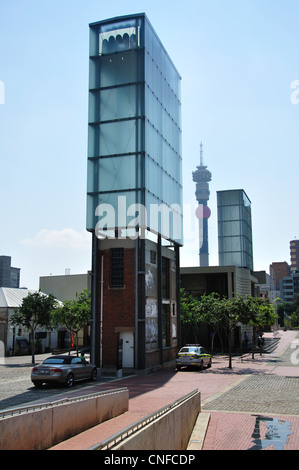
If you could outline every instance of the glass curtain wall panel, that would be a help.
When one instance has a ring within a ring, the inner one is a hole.
[[[217,191],[218,218],[218,234],[219,256],[219,263],[221,266],[232,265],[247,267],[253,269],[252,231],[251,218],[251,203],[247,196],[243,190],[230,190],[226,191]]]
[[[163,217],[151,217],[151,228],[166,238],[174,239],[178,244],[183,244],[182,213],[182,184],[181,129],[181,114],[180,91],[181,78],[156,34],[148,21],[146,21],[145,34],[145,55],[144,59],[145,75],[145,186],[146,192],[145,196],[147,213],[151,211],[153,205],[157,208],[165,205],[169,223],[162,223]]]

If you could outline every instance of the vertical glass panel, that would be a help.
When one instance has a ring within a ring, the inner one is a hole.
[[[141,177],[137,175],[141,172],[141,166],[139,163],[139,159],[136,155],[126,156],[100,159],[98,162],[99,168],[99,182],[98,191],[111,191],[136,188],[140,185]]]
[[[88,160],[87,175],[87,192],[89,193],[97,191],[98,171],[98,162],[95,160]]]
[[[162,155],[163,157],[162,147],[163,141],[162,137],[154,127],[147,121],[146,120],[145,127],[146,125],[145,134],[145,150],[151,157],[151,158],[161,166],[163,165],[163,160]]]
[[[122,87],[105,89],[97,92],[99,103],[99,121],[111,120],[118,119],[122,119],[128,117],[135,117],[137,113],[138,107],[137,98],[140,99],[140,96],[137,97],[135,84],[134,86],[126,86]]]
[[[145,171],[146,179],[146,187],[147,189],[161,200],[162,200],[162,190],[163,186],[162,177],[162,168],[159,167],[151,158],[147,157],[146,160],[146,168],[145,166],[146,172]]]
[[[114,155],[119,154],[134,153],[136,150],[136,123],[135,119],[130,121],[125,121],[109,123],[101,123],[99,131],[100,132],[99,139],[99,155]]]
[[[99,152],[99,130],[98,126],[89,125],[88,132],[88,157],[91,157],[98,156]]]
[[[97,197],[97,201],[99,209],[95,218],[98,229],[102,229],[104,227],[112,229],[116,227],[120,227],[124,228],[128,226],[128,224],[134,220],[135,216],[131,217],[129,209],[134,203],[135,205],[138,198],[138,192],[133,191],[127,192],[124,191],[120,193],[109,193],[99,194]],[[125,237],[125,232],[122,233]]]
[[[99,159],[99,190],[102,191],[115,190],[130,189],[135,187],[136,159],[134,155],[129,157],[122,157]]]
[[[133,83],[142,79],[142,61],[140,60],[141,56],[134,51],[132,52],[126,52],[122,54],[118,54],[111,56],[103,56],[99,59],[100,63],[99,72],[99,81],[97,84],[98,87],[105,87],[119,85],[129,83]]]

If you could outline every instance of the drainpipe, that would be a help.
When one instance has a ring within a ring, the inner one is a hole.
[[[104,284],[103,277],[103,255],[102,253],[101,260],[101,282],[100,280],[101,286],[101,293],[100,312],[100,369],[102,372],[102,360],[103,340],[103,282]]]
[[[138,275],[139,259],[139,237],[136,237],[135,246],[135,332],[134,336],[135,344],[135,365],[134,363],[135,369],[138,369],[138,326],[139,308],[138,310],[139,297],[138,293],[139,293]]]

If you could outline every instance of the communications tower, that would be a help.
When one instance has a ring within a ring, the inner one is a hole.
[[[198,166],[196,171],[192,172],[193,180],[196,184],[196,190],[195,195],[198,202],[198,207],[196,210],[196,214],[199,220],[199,262],[201,267],[209,266],[208,232],[208,220],[211,214],[211,212],[207,204],[210,194],[209,187],[209,183],[212,178],[212,174],[203,163],[203,146],[201,142],[200,147],[200,166]]]

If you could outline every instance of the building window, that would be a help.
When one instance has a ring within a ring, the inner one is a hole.
[[[152,250],[150,252],[150,260],[151,264],[156,264],[156,252]]]
[[[162,307],[162,343],[163,347],[169,347],[170,345],[170,308],[169,304],[163,304]]]
[[[164,299],[168,299],[169,297],[169,261],[167,258],[163,257],[162,258],[162,298]]]
[[[124,249],[122,248],[115,248],[110,250],[110,287],[123,287],[124,285]]]

